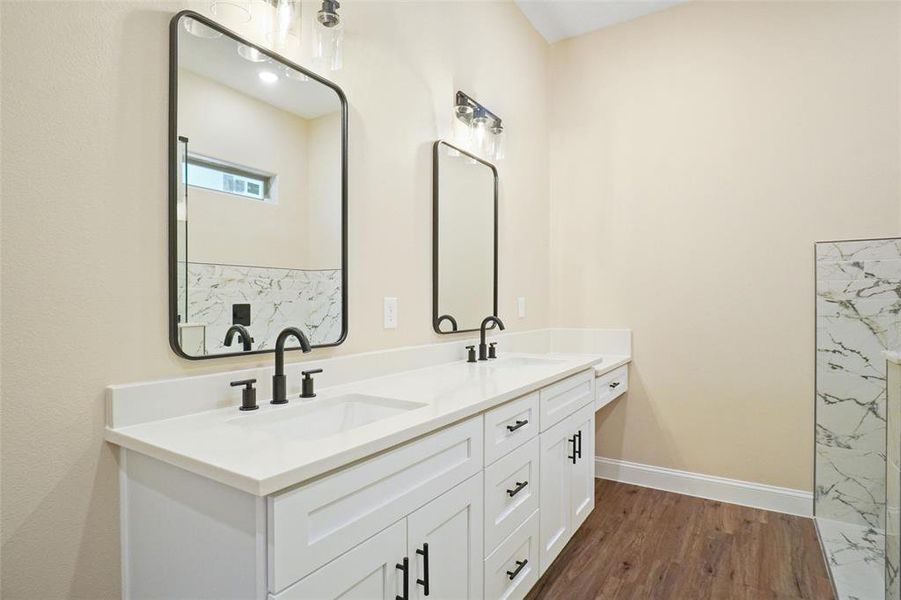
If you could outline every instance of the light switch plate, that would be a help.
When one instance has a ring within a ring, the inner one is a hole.
[[[526,297],[519,297],[517,300],[518,318],[526,318]]]
[[[384,329],[396,329],[398,316],[397,297],[384,297]]]

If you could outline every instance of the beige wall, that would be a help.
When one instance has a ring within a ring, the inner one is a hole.
[[[602,456],[807,490],[812,488],[814,324],[813,241],[818,240],[899,235],[899,3],[854,3],[694,2],[553,46],[550,65],[551,291],[552,320],[557,326],[626,326],[634,330],[634,366],[628,398],[603,411],[597,448]]]
[[[188,152],[226,161],[277,175],[274,193],[275,202],[264,202],[191,186],[188,192],[188,259],[193,262],[308,269],[323,268],[310,261],[309,236],[311,204],[315,199],[309,192],[309,155],[316,150],[310,145],[309,120],[273,106],[189,70],[179,68],[179,135],[189,138]],[[340,128],[332,131],[333,135],[340,136]]]
[[[107,384],[269,363],[270,357],[192,362],[178,359],[168,347],[166,305],[166,158],[168,21],[178,5],[147,2],[2,2],[2,199],[2,462],[2,598],[113,598],[119,595],[118,488],[114,452],[102,441],[104,388]],[[341,4],[347,22],[344,69],[335,78],[350,98],[350,335],[345,346],[312,353],[316,357],[438,340],[431,330],[431,142],[449,131],[454,90],[466,89],[502,115],[509,130],[507,159],[501,167],[501,316],[513,315],[517,295],[530,299],[527,319],[506,319],[513,330],[546,326],[547,254],[546,45],[512,3],[482,3],[474,19],[470,4],[350,2]],[[382,297],[399,297],[399,328],[382,329]]]

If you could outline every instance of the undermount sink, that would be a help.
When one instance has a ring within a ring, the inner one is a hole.
[[[512,357],[501,358],[494,360],[490,360],[487,365],[497,367],[508,367],[512,368],[517,367],[544,366],[551,366],[558,365],[564,361],[557,359],[553,359],[540,357],[520,356],[514,356]]]
[[[300,441],[307,441],[321,439],[427,406],[422,403],[358,394],[346,394],[304,403],[295,399],[295,404],[270,410],[259,414],[241,415],[229,419],[228,423],[232,425]]]

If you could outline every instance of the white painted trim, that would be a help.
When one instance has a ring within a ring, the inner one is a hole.
[[[813,499],[812,493],[800,490],[738,480],[600,457],[595,457],[595,477],[671,492],[783,513],[807,517],[812,517]]]

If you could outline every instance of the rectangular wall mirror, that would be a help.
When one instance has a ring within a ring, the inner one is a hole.
[[[286,327],[301,328],[314,348],[342,343],[347,332],[347,114],[345,97],[338,86],[253,44],[196,13],[184,11],[173,18],[170,33],[170,344],[179,355],[194,359],[273,351],[277,334]],[[298,348],[293,338],[287,346]]]
[[[490,315],[497,316],[497,233],[498,181],[496,167],[444,141],[437,141],[433,148],[433,327],[436,332],[445,334],[478,330],[483,319]]]

